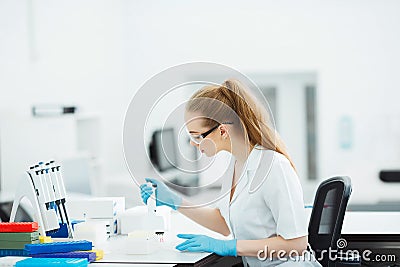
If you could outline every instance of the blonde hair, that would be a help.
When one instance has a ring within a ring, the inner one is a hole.
[[[251,93],[249,89],[237,80],[230,79],[219,85],[209,85],[202,88],[193,94],[186,106],[186,110],[192,112],[197,112],[204,116],[204,121],[203,126],[212,127],[220,123],[231,122],[235,125],[239,125],[246,137],[252,147],[259,145],[266,149],[275,151],[285,156],[289,161],[294,169],[295,167],[287,152],[284,144],[278,134],[270,123],[269,115],[265,108],[259,103]]]

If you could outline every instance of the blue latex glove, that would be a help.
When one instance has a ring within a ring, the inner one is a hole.
[[[187,240],[180,244],[176,246],[176,250],[177,249],[181,251],[186,250],[190,252],[210,252],[215,253],[221,256],[237,256],[237,252],[236,245],[237,241],[236,239],[230,240],[221,240],[212,238],[204,235],[186,234],[178,234],[177,237],[182,238]]]
[[[156,206],[158,206],[165,205],[170,207],[175,210],[177,210],[181,204],[182,202],[182,197],[177,194],[171,190],[162,182],[155,179],[149,178],[145,178],[146,182],[149,182],[153,184],[157,185],[155,192],[156,194]],[[144,203],[147,204],[148,199],[152,193],[152,189],[149,185],[145,184],[141,184],[143,185],[140,185],[141,192],[141,196]]]

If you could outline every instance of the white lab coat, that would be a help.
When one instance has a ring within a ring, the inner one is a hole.
[[[221,197],[216,204],[230,229],[232,236],[238,240],[251,240],[262,239],[272,237],[279,235],[286,239],[290,239],[308,235],[308,229],[305,212],[302,189],[297,175],[287,158],[281,154],[271,150],[267,150],[257,145],[251,152],[246,162],[236,188],[230,204],[230,191],[232,183],[235,159],[231,160],[231,165],[222,178]],[[264,261],[260,261],[257,257],[242,257],[245,266],[275,266],[281,264],[292,266],[321,266],[316,262],[307,262],[300,260],[299,262],[274,260],[268,259]]]

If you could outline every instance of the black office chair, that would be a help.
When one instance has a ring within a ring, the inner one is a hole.
[[[338,250],[338,245],[337,243],[340,238],[342,226],[345,213],[349,198],[352,190],[351,181],[349,177],[344,176],[342,177],[334,177],[326,180],[321,183],[317,190],[311,215],[308,229],[309,235],[309,243],[317,259],[323,267],[344,266],[359,266],[359,260],[350,259],[348,260],[342,259],[341,261],[335,260],[329,258],[329,247],[331,250]]]

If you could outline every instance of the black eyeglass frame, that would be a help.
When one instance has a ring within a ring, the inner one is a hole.
[[[218,124],[209,130],[196,136],[197,138],[200,137],[203,139],[205,138],[216,129],[221,125],[224,124],[233,124],[233,122],[224,122],[219,124]],[[196,143],[200,143],[201,141],[199,142],[194,142]],[[193,138],[192,141],[194,141]]]

